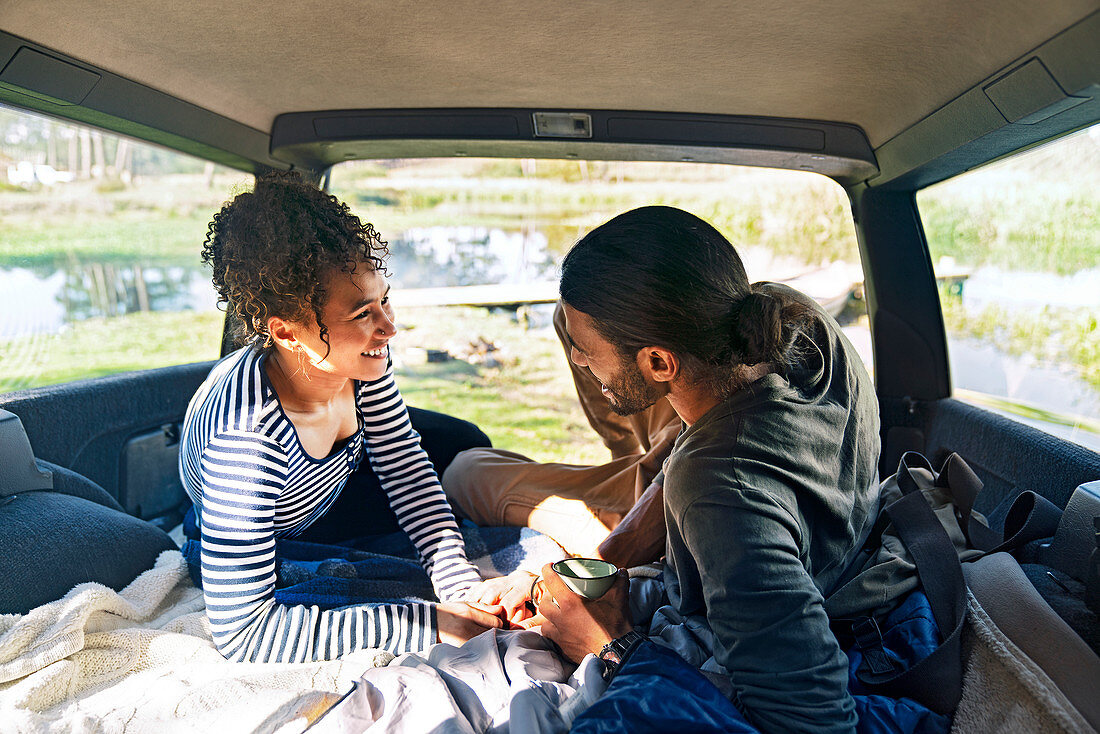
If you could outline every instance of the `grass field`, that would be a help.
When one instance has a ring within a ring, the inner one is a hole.
[[[623,210],[648,203],[681,206],[709,220],[740,248],[759,247],[809,268],[836,260],[855,262],[858,257],[848,200],[837,184],[814,174],[693,164],[533,162],[450,159],[438,161],[351,164],[335,168],[331,189],[389,238],[414,227],[463,225],[537,230],[547,236],[551,253],[560,257],[583,233]],[[918,197],[934,261],[945,254],[972,268],[992,261],[1016,268],[1062,273],[1100,267],[1100,138],[1086,134],[1074,137],[1056,159],[1050,149],[1035,150],[1008,166],[997,164],[924,191]],[[83,182],[34,191],[0,189],[0,269],[20,266],[41,274],[89,263],[196,266],[209,219],[249,178],[223,171],[208,182],[200,172],[143,178],[128,186]],[[410,327],[399,346],[437,348],[449,341],[456,353],[478,335],[501,346],[501,366],[488,368],[461,361],[417,365],[413,352],[400,364],[400,380],[411,403],[459,415],[481,424],[499,445],[538,457],[590,462],[605,455],[579,412],[561,351],[552,334],[526,332],[503,317],[469,309],[400,314]],[[0,392],[215,357],[221,328],[221,313],[144,313],[75,322],[59,333],[0,340]],[[1100,333],[1094,319],[1054,313],[1026,323],[998,313],[967,314],[945,302],[945,316],[950,332],[995,341],[1010,352],[1026,351],[1074,364],[1084,379],[1100,389]]]
[[[413,308],[398,312],[398,324],[403,328],[394,341],[398,384],[408,403],[471,420],[489,435],[495,446],[515,451],[539,460],[586,464],[606,461],[610,455],[586,421],[578,403],[563,348],[550,327],[527,331],[504,313],[489,313],[483,309],[449,308]],[[471,342],[485,340],[499,348],[491,354],[500,366],[487,366],[460,359],[428,364],[416,358],[417,349],[444,349],[457,356],[471,353]]]
[[[483,309],[414,309],[398,313],[400,333],[392,344],[398,383],[409,404],[457,416],[478,424],[498,446],[541,460],[589,463],[605,460],[609,454],[587,423],[578,404],[562,348],[551,329],[527,331],[505,314],[491,314]],[[58,383],[127,371],[217,359],[223,313],[215,312],[139,313],[107,319],[87,319],[60,333],[0,341],[0,392]],[[425,349],[446,349],[459,357],[471,353],[470,343],[480,339],[499,347],[493,354],[499,366],[483,366],[460,358],[429,364],[421,358]]]

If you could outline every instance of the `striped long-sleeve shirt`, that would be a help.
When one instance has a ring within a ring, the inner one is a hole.
[[[191,401],[186,412],[181,440],[180,471],[183,484],[195,505],[200,522],[203,589],[214,642],[228,660],[262,662],[295,662],[332,659],[359,648],[383,647],[397,653],[422,649],[436,641],[435,605],[424,603],[365,605],[325,612],[316,607],[280,605],[274,601],[276,539],[298,535],[330,507],[364,454],[378,476],[402,529],[409,535],[441,601],[455,599],[481,579],[466,557],[464,544],[436,474],[413,429],[389,367],[380,380],[355,383],[361,429],[328,457],[314,460],[301,447],[294,427],[283,411],[263,368],[264,354],[248,346],[219,362]]]

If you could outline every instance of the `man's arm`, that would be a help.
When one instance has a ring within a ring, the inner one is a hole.
[[[598,547],[597,556],[622,568],[630,568],[659,560],[664,553],[666,536],[663,502],[662,475],[658,475],[619,524]]]
[[[744,488],[733,491],[713,492],[695,500],[680,513],[676,529],[697,568],[709,625],[716,636],[715,660],[727,670],[739,701],[752,724],[765,732],[786,731],[847,732],[855,729],[854,703],[847,689],[847,661],[830,629],[821,594],[799,557],[799,527],[794,518],[767,494]]]

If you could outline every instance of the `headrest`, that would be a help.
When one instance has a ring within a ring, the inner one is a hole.
[[[37,490],[53,490],[53,477],[51,472],[40,470],[36,464],[28,436],[18,416],[0,408],[0,498]]]

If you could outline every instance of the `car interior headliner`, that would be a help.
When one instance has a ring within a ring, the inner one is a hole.
[[[152,3],[145,0],[6,0],[0,4],[0,30],[216,114],[267,138],[280,114],[332,110],[445,108],[627,110],[827,121],[857,126],[875,150],[1064,30],[1098,12],[1097,0],[912,1],[904,3],[799,0],[776,4],[738,2],[678,3],[630,0],[597,0],[550,4],[367,2],[339,0],[271,4],[213,2]]]

